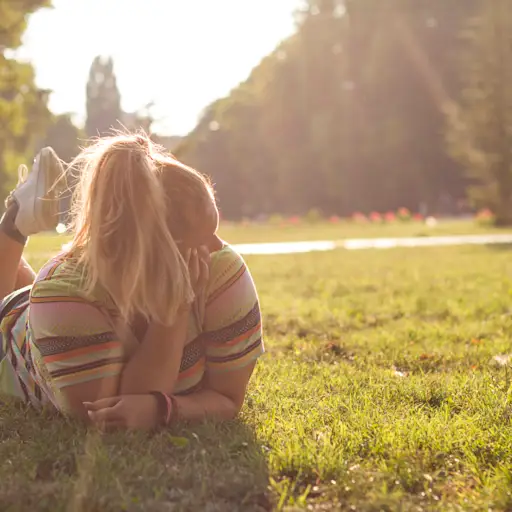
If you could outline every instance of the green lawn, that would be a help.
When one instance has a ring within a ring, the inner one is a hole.
[[[328,223],[327,222],[293,225],[279,225],[251,223],[246,225],[226,223],[221,224],[220,236],[232,243],[259,243],[318,240],[338,241],[343,239],[364,238],[411,237],[425,237],[455,235],[473,235],[495,233],[510,233],[511,231],[483,226],[471,221],[440,221],[434,228],[418,222],[385,224],[372,224],[362,225],[350,222]],[[50,235],[31,237],[30,246],[33,253],[39,255],[38,264],[50,256],[62,246],[70,238],[65,236]]]
[[[512,368],[492,362],[494,356],[512,353],[510,334],[512,330],[512,253],[505,248],[462,247],[321,253],[286,256],[247,257],[259,289],[265,320],[267,354],[258,366],[241,419],[226,425],[185,426],[154,436],[139,434],[98,434],[54,416],[42,418],[19,405],[0,406],[0,510],[89,511],[208,511],[319,510],[395,511],[512,510]],[[30,260],[38,264],[60,244],[60,240],[35,237],[30,244]]]
[[[283,226],[263,224],[252,224],[245,226],[225,224],[221,226],[221,235],[227,240],[240,243],[275,242],[317,240],[337,240],[349,238],[411,237],[441,236],[448,235],[466,235],[496,233],[502,233],[506,231],[478,225],[470,221],[441,221],[434,227],[427,227],[424,223],[414,222],[409,223],[377,224],[361,225],[349,222],[308,224]]]

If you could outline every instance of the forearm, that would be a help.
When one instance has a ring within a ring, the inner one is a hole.
[[[150,326],[144,339],[123,370],[120,383],[119,394],[130,394],[145,393],[151,391],[161,391],[169,394],[174,388],[179,372],[187,330],[189,312],[181,314],[173,327],[163,327],[154,325]]]
[[[145,350],[141,347],[134,355],[126,365],[121,376],[119,394],[131,394],[146,393],[150,391],[160,391],[168,393],[173,389],[178,376],[182,354],[182,350],[177,344],[164,353],[158,354],[158,351]],[[173,340],[168,340],[169,345],[173,345]]]
[[[199,421],[207,419],[227,420],[235,418],[239,412],[241,406],[236,404],[233,400],[213,390],[205,389],[192,394],[183,396],[175,396],[176,405],[178,410],[177,414],[180,421]]]

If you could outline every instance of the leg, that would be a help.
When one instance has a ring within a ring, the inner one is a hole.
[[[23,250],[28,236],[43,230],[55,228],[58,221],[58,194],[55,189],[55,182],[62,177],[63,169],[57,156],[51,149],[45,148],[36,158],[32,173],[27,177],[21,178],[17,187],[10,195],[6,212],[0,221],[0,299],[10,294],[16,289],[32,284],[34,280],[35,275],[30,266],[22,257]]]
[[[2,263],[0,266],[0,300],[4,298],[15,290],[23,288],[33,283],[35,278],[35,273],[31,267],[22,256],[25,244],[25,241],[21,234],[17,233],[14,224],[14,219],[17,209],[17,204],[13,203],[9,207],[7,211],[0,221],[0,254],[2,258]]]
[[[15,286],[15,290],[23,288],[29,285],[33,284],[34,280],[35,280],[36,274],[32,268],[26,260],[22,257],[18,268],[16,281]]]
[[[1,257],[0,274],[0,299],[4,298],[15,290],[18,272],[22,259],[22,255],[25,244],[23,240],[23,236],[17,232],[14,224],[14,220],[18,209],[17,204],[13,202],[9,206],[7,211],[0,221],[0,253]]]
[[[4,233],[0,231],[0,253],[2,256],[2,263],[0,267],[0,299],[4,298],[15,290],[18,272],[18,267],[19,267],[24,246],[11,239]]]

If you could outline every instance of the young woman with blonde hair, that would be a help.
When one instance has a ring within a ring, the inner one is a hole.
[[[28,236],[57,226],[61,163],[49,147],[38,154],[31,175],[23,178],[7,200],[7,210],[0,223],[0,296],[5,297],[0,308],[2,343],[0,354],[0,393],[16,396],[36,406],[52,405],[65,413],[85,419],[106,428],[116,427],[148,429],[178,420],[198,420],[208,417],[226,419],[234,417],[241,408],[256,359],[263,353],[259,303],[254,283],[242,258],[216,235],[219,217],[211,185],[204,176],[165,153],[143,134],[102,138],[81,153],[71,167],[79,171],[80,180],[73,199],[73,239],[68,249],[47,263],[36,276],[21,256]]]

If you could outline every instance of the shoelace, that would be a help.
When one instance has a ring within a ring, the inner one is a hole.
[[[19,186],[24,183],[27,179],[29,174],[29,170],[27,166],[25,164],[21,164],[18,168],[18,182],[17,186]]]
[[[25,164],[21,164],[18,168],[18,181],[16,187],[9,194],[6,199],[4,203],[6,208],[10,206],[14,200],[13,194],[16,189],[21,185],[26,182],[29,174],[29,169]]]

